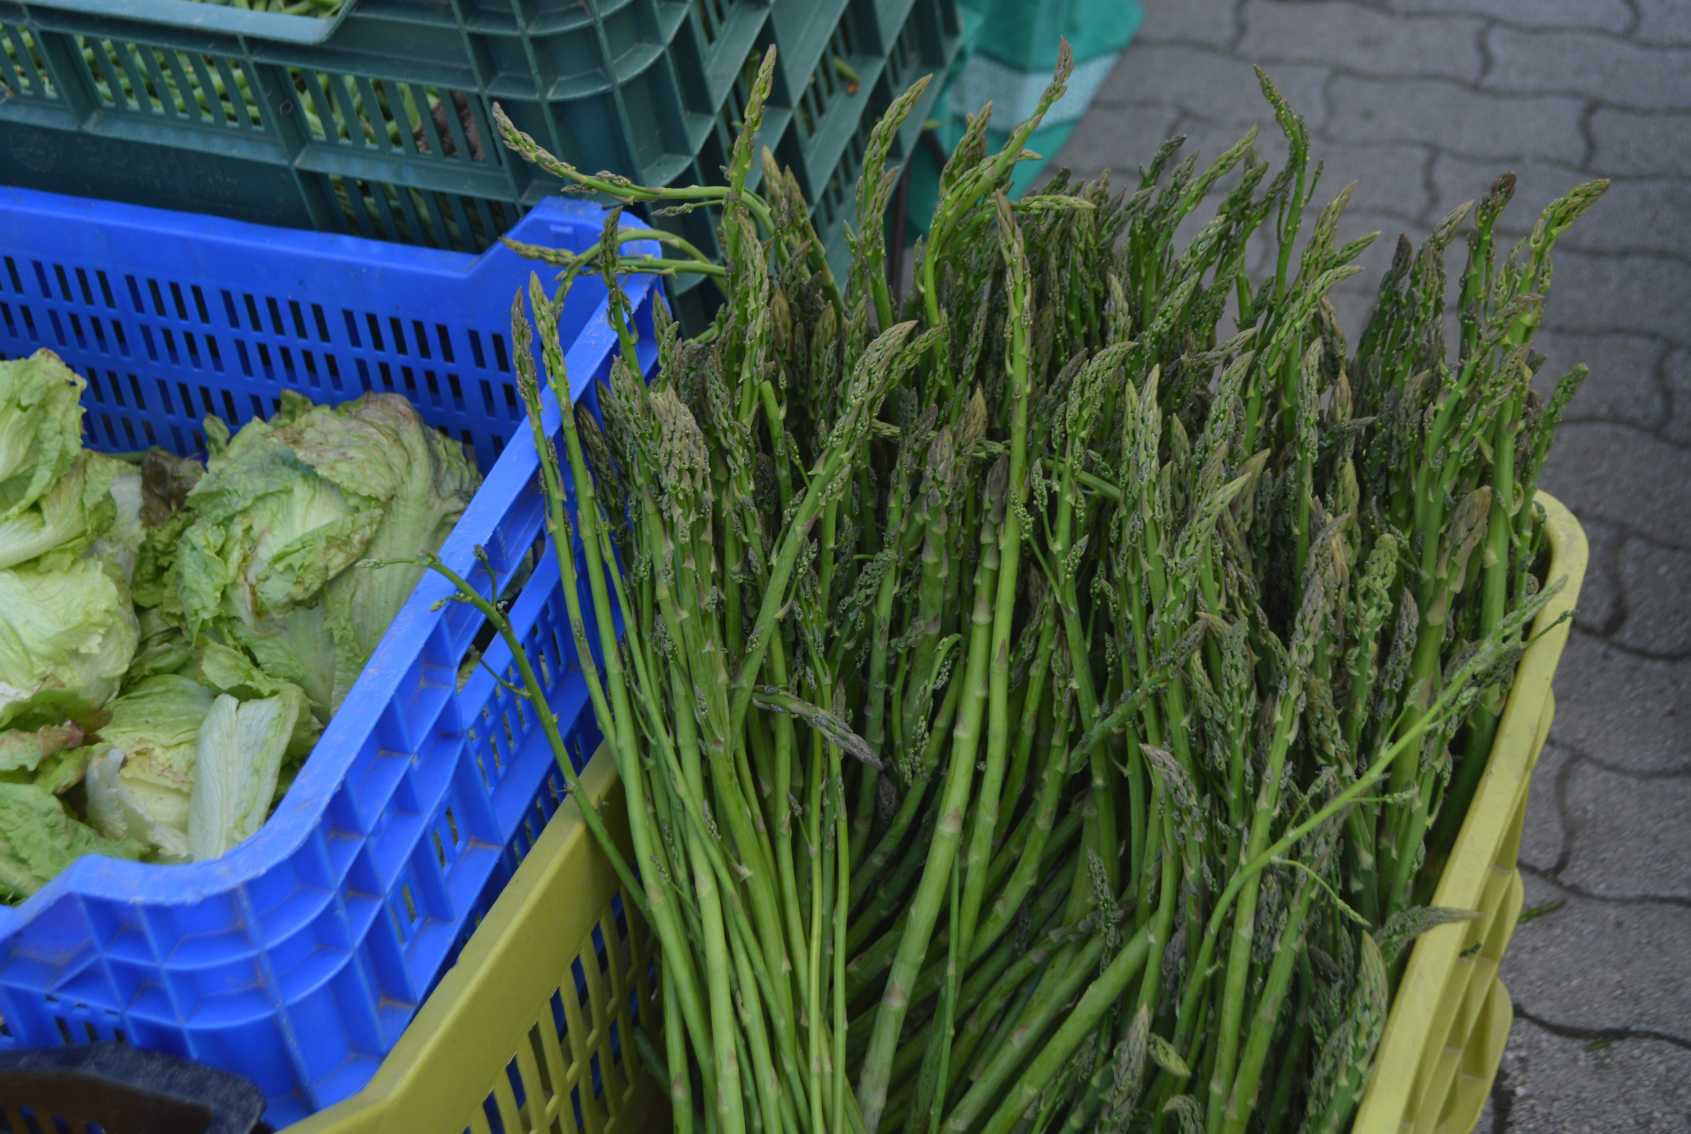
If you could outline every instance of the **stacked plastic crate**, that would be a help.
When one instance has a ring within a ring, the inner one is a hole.
[[[182,0],[18,0],[0,6],[0,147],[9,156],[0,183],[463,251],[482,252],[558,185],[503,150],[492,134],[490,111],[495,103],[557,155],[587,170],[608,169],[648,184],[718,180],[758,58],[773,43],[781,60],[762,139],[796,172],[818,208],[818,227],[836,250],[843,246],[842,211],[870,125],[897,92],[924,71],[944,72],[959,41],[955,0],[348,0],[333,19],[247,11]],[[680,227],[701,248],[714,248],[711,217],[697,214],[656,222]],[[895,160],[907,153],[928,113],[924,105],[912,115]]]

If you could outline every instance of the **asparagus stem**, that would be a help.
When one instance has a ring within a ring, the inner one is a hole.
[[[1008,462],[1000,461],[987,485],[987,506],[981,532],[974,604],[962,700],[953,734],[952,751],[938,806],[939,819],[875,1019],[870,1044],[859,1078],[857,1095],[867,1130],[876,1131],[885,1105],[894,1053],[909,1003],[909,991],[929,947],[946,880],[961,839],[964,813],[980,740],[979,729],[987,695],[987,657],[994,616],[993,599],[999,567],[999,542],[995,537],[1003,519],[1009,473]]]

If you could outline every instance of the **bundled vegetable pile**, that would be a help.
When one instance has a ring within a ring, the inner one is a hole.
[[[232,438],[221,420],[208,418],[209,465],[153,450],[129,460],[84,450],[80,442],[83,381],[48,351],[0,365],[0,896],[15,901],[32,893],[82,853],[172,861],[217,857],[255,831],[417,581],[416,554],[437,548],[475,489],[478,477],[459,446],[428,428],[402,396],[376,394],[330,409],[287,393],[275,418],[251,422]]]
[[[727,264],[715,267],[667,235],[675,259],[621,256],[614,218],[600,247],[578,254],[523,248],[563,269],[561,288],[582,272],[703,271],[721,283],[727,305],[697,339],[659,327],[660,372],[649,388],[622,362],[599,393],[604,416],[566,411],[553,441],[544,392],[568,404],[555,330],[561,297],[536,281],[512,309],[519,383],[533,423],[565,595],[596,715],[627,795],[634,859],[605,848],[661,949],[663,1050],[641,1049],[670,1090],[676,1129],[721,1131],[1342,1130],[1358,1101],[1409,940],[1460,914],[1422,904],[1475,786],[1515,664],[1550,593],[1534,482],[1581,368],[1540,399],[1533,350],[1556,236],[1603,191],[1593,182],[1556,201],[1513,254],[1496,250],[1492,232],[1514,182],[1500,178],[1473,213],[1454,341],[1446,343],[1445,252],[1471,211],[1457,209],[1418,250],[1404,239],[1353,349],[1326,299],[1374,236],[1338,240],[1348,188],[1309,218],[1319,185],[1299,118],[1262,79],[1290,157],[1271,173],[1246,137],[1203,170],[1170,141],[1126,192],[1062,177],[1015,204],[1004,193],[1025,141],[1068,77],[1067,54],[1036,115],[989,154],[983,110],[950,160],[909,299],[893,296],[881,237],[891,140],[920,87],[896,101],[870,138],[858,191],[853,270],[843,289],[830,277],[796,183],[764,154],[761,190],[747,188],[770,68],[765,60],[723,187],[649,188],[572,169],[502,120],[507,145],[583,190],[661,209],[721,208]],[[517,681],[568,772],[556,721],[498,605],[451,576],[514,649]],[[1270,276],[1247,278],[1247,244],[1261,233],[1278,248]],[[1175,230],[1215,192],[1214,216],[1182,248]]]

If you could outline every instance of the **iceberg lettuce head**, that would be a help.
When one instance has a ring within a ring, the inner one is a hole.
[[[199,734],[214,700],[213,692],[187,676],[167,674],[142,679],[109,704],[110,721],[101,729],[85,778],[88,817],[95,828],[106,837],[137,840],[150,846],[162,861],[184,861],[188,856],[187,823]]]
[[[336,708],[420,575],[417,555],[437,548],[470,499],[479,478],[459,445],[427,426],[404,397],[375,393],[338,406],[320,406],[286,393],[275,417],[249,423],[213,453],[206,472],[186,496],[187,521],[170,566],[174,597],[191,632],[240,646],[271,676],[303,687],[322,716]]]
[[[116,692],[139,643],[139,626],[121,570],[109,561],[90,555],[67,562],[37,562],[0,570],[0,728],[37,727],[75,720],[108,701]]]
[[[27,358],[0,362],[0,520],[9,520],[26,511],[54,488],[82,454],[80,397],[86,383],[49,350],[39,350]]]
[[[87,854],[103,854],[118,858],[139,859],[144,849],[136,842],[108,839],[73,817],[50,791],[35,785],[0,782],[0,900],[18,901],[34,893],[77,858]]]

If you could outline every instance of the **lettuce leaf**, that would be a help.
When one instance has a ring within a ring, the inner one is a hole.
[[[0,570],[0,727],[33,727],[64,722],[103,704],[114,695],[139,643],[139,625],[120,568],[91,555],[66,563],[36,563]]]
[[[9,520],[19,516],[52,490],[66,475],[82,453],[80,396],[86,384],[53,353],[43,349],[22,360],[0,361],[0,520]]]
[[[73,818],[52,793],[36,785],[0,782],[0,898],[15,901],[28,897],[81,856],[94,853],[133,860],[142,856],[144,848],[134,841],[107,838]]]
[[[300,716],[308,711],[304,695],[295,687],[274,696],[242,703],[225,693],[214,700],[197,738],[187,829],[189,854],[196,861],[219,857],[256,832],[270,812],[283,760]]]
[[[284,393],[280,411],[268,421],[252,421],[226,440],[218,436],[206,473],[186,495],[187,521],[169,567],[174,602],[196,640],[208,638],[242,649],[268,674],[304,688],[322,718],[337,707],[420,576],[419,553],[437,548],[468,503],[479,479],[460,445],[428,427],[405,397],[375,393],[338,406],[316,406],[297,394]]]
[[[0,568],[15,566],[49,554],[75,555],[91,544],[117,518],[112,485],[121,463],[95,454],[83,454],[41,497],[0,519]]]
[[[199,735],[213,702],[213,693],[189,677],[167,674],[144,679],[109,704],[111,719],[100,732],[85,778],[88,817],[93,826],[107,837],[136,840],[151,846],[162,861],[185,861],[188,856],[187,825]]]
[[[63,751],[81,746],[85,737],[82,727],[73,721],[68,720],[58,724],[43,725],[35,729],[11,729],[0,732],[0,774],[22,771],[32,773],[46,760]]]

